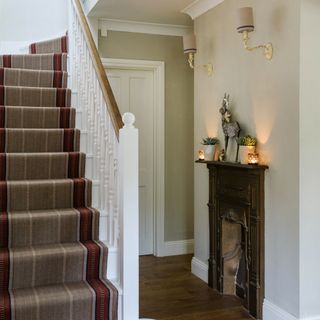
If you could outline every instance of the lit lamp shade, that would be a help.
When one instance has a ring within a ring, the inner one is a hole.
[[[243,33],[245,31],[250,32],[254,31],[253,10],[253,8],[249,7],[238,8],[238,25],[237,30],[239,33]]]
[[[184,53],[195,53],[197,52],[196,41],[196,36],[193,34],[188,34],[190,35],[185,35],[183,38]]]

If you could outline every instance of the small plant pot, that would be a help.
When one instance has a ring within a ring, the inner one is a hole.
[[[204,149],[204,153],[205,161],[213,161],[214,159],[215,149],[215,145],[205,145]]]
[[[248,154],[251,153],[255,153],[255,146],[239,146],[239,160],[241,164],[248,164]]]

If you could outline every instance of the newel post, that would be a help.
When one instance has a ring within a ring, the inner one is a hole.
[[[120,259],[122,260],[120,264],[121,268],[121,286],[123,289],[123,320],[139,320],[139,200],[138,187],[139,174],[138,157],[139,153],[138,144],[138,129],[134,128],[135,116],[130,113],[125,113],[122,118],[125,126],[120,131],[120,152],[119,156],[120,162],[120,213]]]

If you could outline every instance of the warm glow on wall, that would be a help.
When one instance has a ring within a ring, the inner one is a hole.
[[[261,97],[254,97],[252,100],[253,117],[254,119],[256,130],[256,134],[260,145],[264,145],[268,143],[274,124],[276,117],[275,111],[277,109],[270,106],[274,105],[274,103],[271,99],[265,100]]]

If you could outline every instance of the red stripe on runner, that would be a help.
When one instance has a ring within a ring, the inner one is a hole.
[[[68,158],[68,178],[72,178],[70,179],[76,178],[80,178],[80,166],[79,168],[80,162],[80,154],[77,152],[70,152]]]
[[[0,85],[4,85],[4,68],[0,68]]]
[[[0,107],[0,128],[5,128],[5,114],[6,108],[1,106]]]
[[[85,198],[86,184],[86,180],[79,178],[73,180],[74,186],[73,200],[74,208],[86,207]]]
[[[6,182],[2,181],[0,181],[0,212],[6,212],[7,210],[7,186]]]
[[[53,86],[55,88],[62,88],[62,84],[63,72],[59,71],[54,71]]]
[[[70,108],[60,108],[60,128],[70,128]]]
[[[5,142],[6,130],[4,128],[0,128],[0,152],[5,152]]]
[[[0,106],[4,106],[5,94],[5,88],[4,86],[0,86]]]
[[[92,234],[92,230],[93,220],[92,222],[93,216],[92,211],[89,209],[84,207],[82,208],[77,208],[77,209],[80,213],[80,241],[83,242],[87,241],[92,240],[93,236]]]
[[[11,68],[11,55],[4,55],[3,58],[3,67],[6,68]]]
[[[30,46],[30,53],[32,54],[36,54],[36,43],[32,43]]]
[[[0,248],[7,248],[8,246],[8,216],[7,212],[0,212]]]
[[[53,56],[54,62],[54,70],[57,71],[61,71],[62,69],[62,64],[61,59],[62,61],[61,56],[62,58],[61,54],[54,54],[54,58]]]
[[[67,53],[68,52],[67,48],[67,44],[68,38],[65,36],[61,38],[61,50],[63,53]]]
[[[5,249],[0,249],[0,319],[10,320],[11,318],[11,311],[10,296],[8,291],[9,281],[10,260],[9,249],[7,248],[3,248]]]
[[[66,89],[58,88],[56,93],[56,106],[59,107],[63,108],[66,107]]]
[[[75,130],[73,129],[64,129],[64,146],[63,151],[66,152],[73,152],[74,150],[74,142]]]
[[[96,294],[96,320],[113,320],[109,318],[109,307],[110,293],[108,289],[103,283],[100,279],[91,279],[93,280],[88,280],[89,283],[94,290]]]
[[[101,250],[99,246],[93,241],[90,241],[83,243],[87,249],[87,280],[90,285],[94,290],[96,294],[96,315],[95,320],[105,320],[109,319],[109,305],[110,293],[107,287],[103,283],[100,279],[100,274],[99,270]]]
[[[8,292],[3,292],[5,293],[0,294],[0,319],[10,320],[11,319],[10,296]]]
[[[1,153],[0,156],[0,180],[2,181],[6,180],[6,155],[5,153]],[[0,235],[1,237],[1,232]]]

